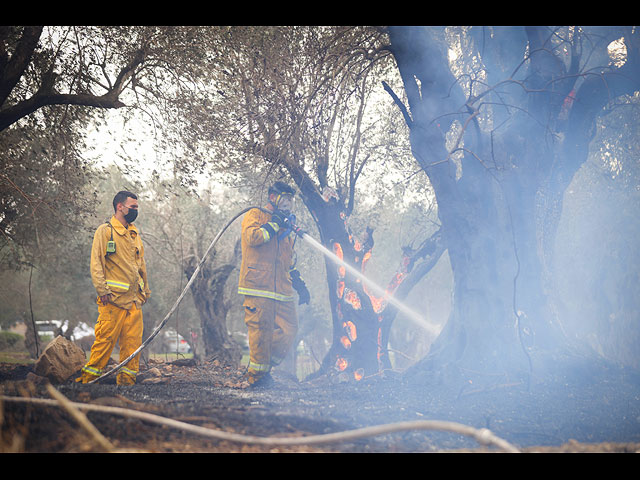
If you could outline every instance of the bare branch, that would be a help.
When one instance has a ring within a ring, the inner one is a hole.
[[[391,88],[384,80],[382,83],[383,87],[390,95],[396,104],[397,104],[401,111],[408,127],[411,128],[413,124],[413,121],[410,116],[406,108],[406,107]]]

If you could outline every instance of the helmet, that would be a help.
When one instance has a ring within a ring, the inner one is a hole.
[[[268,190],[269,195],[274,194],[278,195],[281,194],[288,194],[293,196],[296,192],[295,189],[284,182],[280,181],[276,181]]]
[[[281,181],[277,181],[268,189],[269,196],[274,195],[276,196],[276,200],[272,203],[274,207],[288,213],[292,212],[294,204],[295,189]]]

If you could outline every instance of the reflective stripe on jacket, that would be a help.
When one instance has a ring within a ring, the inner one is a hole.
[[[129,309],[134,301],[139,306],[146,302],[151,293],[148,284],[143,244],[137,228],[131,223],[126,229],[113,215],[109,222],[99,226],[95,232],[92,246],[90,266],[92,281],[98,296],[112,294],[112,303],[120,308]],[[111,240],[112,235],[116,248],[115,253],[107,254],[107,242]]]
[[[293,242],[289,235],[281,239],[278,238],[278,226],[270,220],[272,215],[256,208],[251,210],[245,214],[242,223],[241,245],[242,249],[242,260],[239,277],[239,294],[269,298],[281,301],[293,301],[295,297],[289,272],[292,263],[293,251]]]

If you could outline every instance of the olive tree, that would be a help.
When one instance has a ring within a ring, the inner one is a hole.
[[[471,28],[389,27],[390,46],[402,77],[406,104],[391,89],[409,127],[413,156],[428,176],[436,195],[440,221],[454,276],[454,307],[450,318],[429,355],[421,364],[422,370],[440,372],[444,378],[462,382],[529,382],[539,373],[558,368],[567,357],[570,340],[563,335],[550,298],[554,288],[553,260],[555,240],[566,188],[587,159],[597,120],[609,105],[627,103],[640,87],[639,38],[637,28],[547,27],[475,27]],[[613,41],[623,53],[621,59],[609,56]]]

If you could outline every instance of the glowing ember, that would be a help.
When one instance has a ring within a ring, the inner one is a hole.
[[[362,308],[361,304],[360,299],[356,292],[348,288],[345,288],[344,299],[344,300],[352,306],[355,310],[359,310]]]
[[[364,254],[362,262],[362,268],[364,272],[364,267],[367,262],[371,257],[372,256],[371,251],[369,251]]]
[[[341,280],[341,281],[338,282],[337,289],[337,294],[338,298],[342,298],[344,293],[345,287],[345,282]]]
[[[338,357],[337,361],[335,366],[338,371],[343,371],[347,368],[348,364],[347,360],[341,357]]]
[[[374,312],[379,313],[382,311],[385,303],[384,298],[378,297],[372,296],[374,295],[369,294],[369,297],[371,301]]]
[[[348,336],[351,341],[356,341],[357,337],[356,327],[354,323],[350,321],[348,321],[343,323],[343,326]]]
[[[395,274],[392,280],[385,290],[385,294],[381,297],[375,296],[368,290],[366,283],[363,286],[365,292],[371,301],[373,310],[377,313],[382,312],[386,306],[388,297],[393,295],[395,291],[405,278],[407,275],[409,269],[410,257],[405,256],[403,260],[401,271]],[[371,258],[371,251],[369,251],[363,256],[362,271],[364,274],[366,262]]]
[[[351,347],[351,342],[347,336],[342,336],[340,340],[345,349],[350,349]]]
[[[356,381],[360,381],[364,376],[364,371],[361,367],[354,372],[354,377]]]

